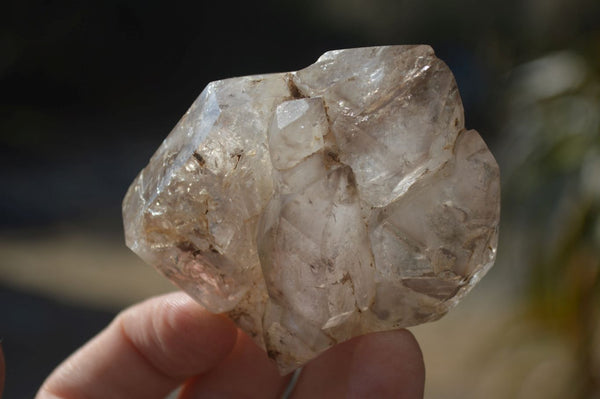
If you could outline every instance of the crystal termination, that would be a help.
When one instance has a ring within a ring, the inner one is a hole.
[[[225,312],[276,361],[282,374],[294,370],[336,343],[364,333],[400,328],[438,319],[457,303],[490,268],[495,258],[500,207],[499,171],[495,160],[476,131],[464,129],[464,111],[453,75],[428,45],[376,47],[330,51],[319,58],[316,63],[300,71],[228,79],[210,83],[172,131],[130,187],[122,204],[127,246],[212,312]]]

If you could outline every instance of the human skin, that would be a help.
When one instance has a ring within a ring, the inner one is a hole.
[[[181,385],[180,398],[279,398],[289,382],[290,376],[280,376],[273,362],[242,332],[226,316],[211,314],[183,293],[174,293],[144,301],[121,312],[110,325],[66,360],[48,377],[37,394],[36,399],[79,398],[162,398]],[[332,348],[305,366],[297,382],[292,398],[422,398],[424,386],[424,366],[421,351],[412,334],[406,330],[396,330],[357,337]]]

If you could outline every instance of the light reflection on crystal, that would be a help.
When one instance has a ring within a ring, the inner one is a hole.
[[[296,72],[236,78],[210,83],[194,103],[130,187],[123,204],[126,244],[212,312],[225,312],[277,361],[282,373],[292,371],[331,346],[359,334],[414,325],[439,318],[460,300],[494,263],[499,215],[499,174],[497,164],[476,131],[465,129],[462,105],[453,75],[428,46],[388,46],[325,52],[315,64]]]

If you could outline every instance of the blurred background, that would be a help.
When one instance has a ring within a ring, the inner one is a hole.
[[[72,351],[96,333],[123,307],[149,296],[174,289],[164,278],[143,263],[123,245],[120,202],[129,184],[208,81],[240,75],[294,70],[309,65],[325,50],[369,45],[429,43],[455,73],[465,106],[467,127],[479,130],[501,165],[503,192],[501,235],[496,266],[459,306],[440,321],[412,328],[423,348],[427,369],[426,398],[600,398],[600,2],[593,0],[403,0],[331,0],[222,2],[158,2],[135,0],[75,1],[7,0],[0,7],[0,333],[7,360],[6,398],[31,398],[47,374]]]

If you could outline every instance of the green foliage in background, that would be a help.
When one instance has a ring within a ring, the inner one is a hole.
[[[538,331],[537,337],[548,335],[558,336],[572,350],[574,363],[572,371],[565,367],[565,372],[572,375],[572,395],[579,398],[595,398],[600,396],[600,366],[599,361],[600,311],[600,71],[591,50],[589,55],[567,51],[551,54],[515,69],[508,92],[504,150],[504,207],[508,227],[503,233],[517,235],[525,273],[526,312],[523,322],[532,324]]]

